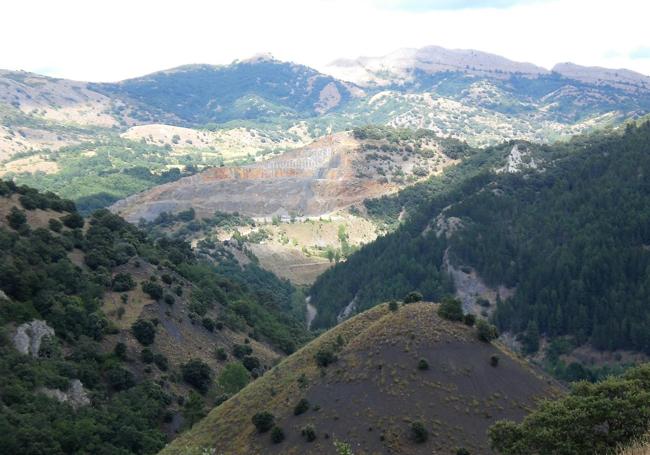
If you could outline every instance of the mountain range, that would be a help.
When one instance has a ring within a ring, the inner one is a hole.
[[[626,70],[584,67],[564,62],[549,69],[474,50],[453,50],[431,46],[397,51],[385,56],[338,60],[317,69],[260,55],[226,65],[187,65],[113,83],[78,82],[18,71],[0,71],[0,377],[0,446],[10,453],[193,454],[241,453],[404,454],[608,454],[641,438],[650,426],[650,378],[649,361],[650,208],[650,77]]]

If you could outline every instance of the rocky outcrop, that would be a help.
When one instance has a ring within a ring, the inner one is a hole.
[[[40,392],[49,397],[57,400],[62,403],[67,403],[76,409],[83,406],[89,405],[91,402],[85,389],[81,381],[76,379],[70,381],[69,387],[67,391],[63,391],[59,389],[53,389],[44,387],[39,389]]]
[[[18,327],[13,339],[14,345],[17,350],[23,354],[38,357],[42,339],[47,336],[52,337],[55,335],[55,331],[45,321],[39,320],[35,320],[23,324]]]

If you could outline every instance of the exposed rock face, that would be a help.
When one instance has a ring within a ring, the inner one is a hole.
[[[506,166],[497,170],[497,172],[517,173],[526,170],[531,170],[538,169],[538,164],[534,159],[532,155],[526,147],[521,145],[515,144],[511,150],[510,154],[508,156]]]
[[[86,391],[81,381],[76,379],[70,381],[69,389],[65,392],[59,389],[42,388],[38,391],[49,397],[57,400],[63,403],[69,403],[72,407],[76,409],[90,404],[90,400]]]
[[[3,292],[5,291],[0,290],[0,301],[9,301],[9,300],[8,296]]]
[[[362,201],[367,198],[377,197],[397,190],[401,186],[386,179],[369,168],[370,162],[359,148],[359,143],[346,132],[323,138],[302,149],[289,151],[278,157],[246,166],[213,168],[175,182],[162,185],[119,201],[109,209],[134,223],[142,218],[150,222],[163,212],[178,212],[193,207],[198,216],[211,216],[215,211],[236,212],[255,217],[288,216],[293,213],[299,216],[320,216]],[[416,165],[396,154],[389,160],[375,160],[386,163],[393,162],[407,171]],[[436,157],[444,157],[441,152],[436,152]],[[432,163],[423,163],[417,165],[428,166]]]
[[[49,326],[45,321],[39,320],[34,320],[19,326],[13,339],[14,345],[17,350],[23,354],[38,357],[41,344],[43,337],[48,336],[54,337],[55,333],[54,329]]]

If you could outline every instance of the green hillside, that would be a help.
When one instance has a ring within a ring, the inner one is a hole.
[[[252,265],[243,268],[232,264],[233,259],[224,254],[218,262],[198,260],[187,243],[163,238],[152,240],[141,230],[103,209],[85,219],[78,214],[73,203],[54,195],[0,181],[0,372],[3,379],[0,388],[0,445],[6,453],[43,453],[154,454],[179,432],[191,426],[207,409],[224,400],[309,338],[300,317],[293,309],[293,287]]]
[[[598,349],[629,349],[650,353],[647,327],[650,322],[650,313],[647,308],[650,264],[650,202],[647,176],[650,172],[650,122],[636,126],[631,124],[622,132],[578,137],[566,143],[542,147],[537,155],[537,166],[515,172],[495,172],[495,167],[485,165],[478,174],[459,179],[427,199],[397,231],[363,248],[346,262],[338,265],[320,277],[311,290],[312,302],[320,310],[316,323],[323,327],[333,324],[338,313],[354,299],[359,309],[367,308],[378,300],[398,297],[413,289],[418,289],[428,298],[437,298],[454,288],[442,264],[446,250],[451,264],[473,268],[491,286],[501,285],[516,290],[512,296],[498,303],[494,318],[500,329],[521,333],[532,327],[550,338],[569,334],[577,344],[588,342]],[[436,234],[438,223],[451,218],[459,220],[459,228],[449,235]],[[418,187],[424,195],[428,187],[440,184],[436,180]]]

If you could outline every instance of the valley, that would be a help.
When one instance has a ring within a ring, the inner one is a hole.
[[[650,178],[650,77],[632,71],[562,63],[546,68],[480,51],[431,46],[401,49],[383,56],[335,60],[317,69],[264,54],[222,65],[190,64],[115,82],[80,82],[21,71],[0,70],[0,377],[0,446],[10,453],[77,454],[430,454],[610,454],[646,436],[650,420],[650,331]]]

